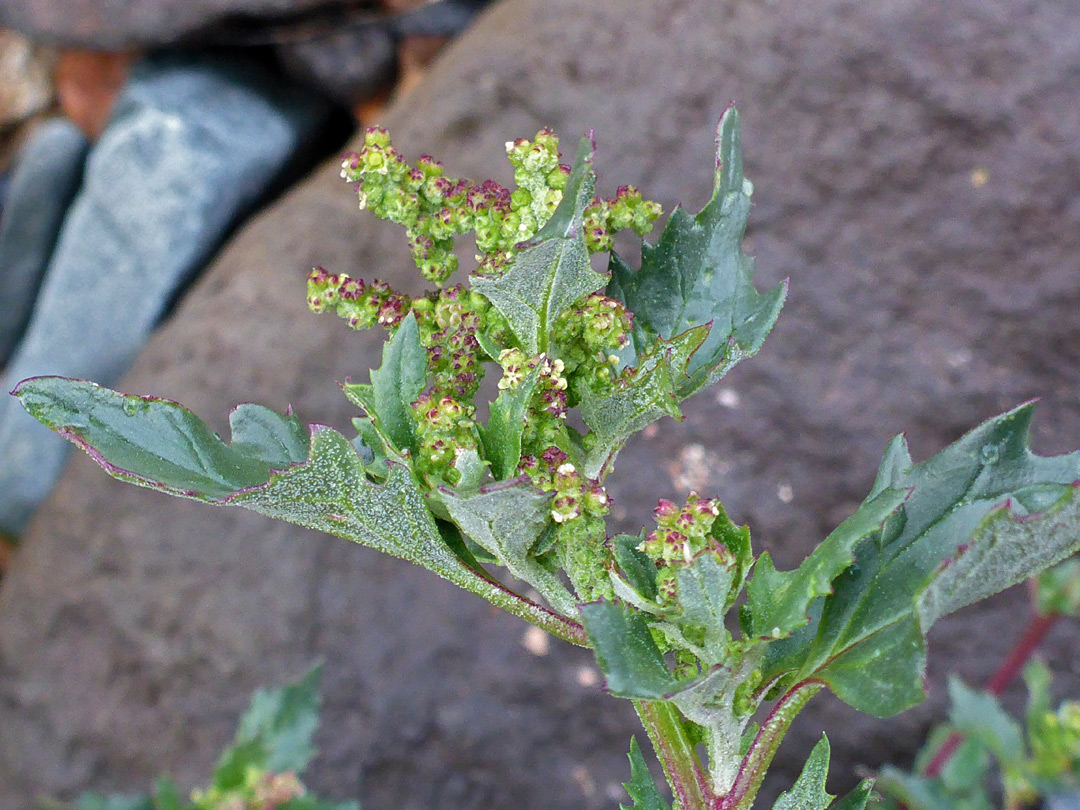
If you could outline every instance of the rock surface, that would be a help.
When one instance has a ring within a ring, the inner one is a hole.
[[[905,429],[920,460],[983,418],[1040,395],[1033,444],[1043,454],[1080,447],[1080,110],[1080,13],[1072,1],[809,0],[780,8],[747,1],[507,0],[444,54],[432,76],[386,115],[401,150],[438,154],[459,175],[510,177],[499,157],[504,140],[550,125],[569,137],[595,126],[602,193],[631,182],[663,202],[699,207],[707,196],[714,122],[732,97],[743,112],[746,168],[757,189],[750,239],[761,286],[791,277],[789,304],[761,355],[689,405],[685,423],[664,422],[629,448],[612,482],[619,530],[636,530],[659,497],[682,497],[689,488],[716,493],[783,565],[792,565],[866,494],[887,439]],[[366,810],[612,807],[627,773],[624,755],[635,722],[629,704],[602,697],[586,654],[553,644],[544,656],[523,649],[524,626],[411,566],[244,513],[178,502],[113,482],[80,457],[33,527],[0,596],[0,807],[22,808],[33,793],[141,789],[162,769],[193,785],[208,770],[253,687],[298,674],[315,658],[326,660],[326,709],[313,785],[337,797],[361,796]],[[360,215],[330,164],[240,233],[144,354],[123,389],[179,399],[223,428],[229,406],[248,399],[345,427],[351,410],[330,380],[361,376],[375,359],[379,340],[303,310],[303,277],[312,264],[409,285],[400,234]],[[1020,630],[1025,594],[1017,590],[943,622],[931,636],[931,702],[890,722],[861,718],[828,698],[811,705],[782,752],[773,794],[794,779],[793,761],[828,727],[836,764],[835,791],[853,779],[853,768],[910,754],[942,696],[943,672],[954,667],[974,683],[986,678]],[[1059,626],[1046,648],[1064,691],[1080,693],[1075,627]]]
[[[249,21],[272,17],[284,19],[322,8],[372,8],[375,2],[328,2],[324,0],[68,0],[58,3],[47,0],[0,0],[0,24],[13,28],[34,39],[56,44],[99,49],[117,49],[170,43],[195,32],[211,32],[215,26],[236,24],[239,30]]]

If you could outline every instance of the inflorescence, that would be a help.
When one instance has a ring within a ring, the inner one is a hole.
[[[341,176],[355,183],[361,207],[405,227],[412,256],[424,278],[437,287],[414,299],[377,280],[368,282],[316,268],[308,277],[308,303],[313,312],[334,311],[356,330],[382,325],[393,334],[410,311],[415,316],[428,361],[429,387],[411,404],[417,427],[416,471],[433,483],[459,483],[461,458],[483,452],[474,400],[488,363],[501,366],[500,393],[528,385],[520,461],[513,475],[526,475],[537,488],[551,493],[551,516],[561,528],[579,517],[600,518],[611,506],[600,479],[584,479],[565,451],[573,444],[565,417],[586,390],[597,394],[613,390],[619,381],[617,351],[628,344],[632,317],[622,303],[597,292],[584,297],[560,316],[555,343],[547,353],[529,356],[522,350],[501,313],[483,296],[460,285],[445,286],[459,267],[454,238],[471,233],[475,240],[479,275],[499,275],[513,263],[521,244],[540,232],[560,203],[571,169],[560,161],[559,139],[546,128],[531,141],[521,138],[506,144],[517,187],[512,191],[490,180],[477,184],[447,177],[441,162],[424,155],[411,167],[392,145],[385,129],[373,128],[366,131],[363,149],[343,159]],[[610,251],[614,234],[627,228],[644,237],[661,213],[659,204],[646,200],[632,187],[622,186],[612,199],[596,199],[583,213],[584,236],[589,252]]]

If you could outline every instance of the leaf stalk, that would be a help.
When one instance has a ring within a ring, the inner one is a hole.
[[[682,810],[708,810],[715,805],[715,797],[708,785],[706,775],[693,745],[687,736],[679,710],[670,702],[634,700],[634,705],[662,766],[674,797]]]

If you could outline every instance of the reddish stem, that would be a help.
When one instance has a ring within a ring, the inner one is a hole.
[[[993,695],[1000,695],[1022,670],[1042,641],[1061,616],[1061,613],[1049,613],[1033,617],[1023,636],[985,686],[985,691]],[[925,771],[926,777],[937,778],[963,740],[963,735],[954,731],[946,739],[927,766]]]
[[[985,691],[995,695],[1000,695],[1022,670],[1044,638],[1061,617],[1061,613],[1050,613],[1042,615],[1037,615],[1030,623],[1024,635],[985,687]]]

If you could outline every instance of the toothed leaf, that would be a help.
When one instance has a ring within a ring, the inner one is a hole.
[[[660,700],[680,686],[670,673],[645,621],[638,612],[610,602],[602,601],[580,606],[583,623],[598,664],[606,677],[608,690],[615,696],[649,700]]]
[[[384,344],[381,367],[370,372],[370,384],[345,384],[341,387],[350,400],[364,410],[379,433],[397,450],[416,450],[415,421],[411,406],[419,397],[426,385],[427,365],[427,354],[420,341],[418,327],[414,315],[410,312],[401,323],[392,339]]]
[[[748,636],[762,638],[783,638],[807,622],[811,602],[816,598],[830,593],[833,580],[853,563],[852,550],[858,542],[880,531],[885,520],[901,506],[908,494],[904,490],[886,489],[866,501],[813,551],[795,571],[777,572],[767,551],[759,557],[747,589],[748,600],[746,614],[750,619]]]
[[[591,430],[594,442],[586,459],[585,476],[598,477],[630,437],[661,417],[666,415],[678,420],[682,419],[675,392],[693,353],[707,337],[709,331],[703,327],[678,335],[671,342],[659,341],[654,345],[652,353],[642,361],[634,376],[620,381],[613,393],[599,398],[588,392],[582,398],[580,409],[583,420]]]
[[[412,470],[397,461],[387,461],[380,482],[370,479],[354,446],[339,433],[323,426],[311,426],[308,454],[280,471],[264,459],[280,453],[280,443],[264,447],[226,445],[192,413],[176,403],[151,398],[131,397],[86,382],[59,378],[36,378],[22,382],[15,392],[29,412],[45,424],[87,451],[110,475],[124,481],[208,503],[241,506],[275,518],[357,542],[420,565],[478,595],[563,637],[578,637],[581,631],[556,615],[535,606],[481,574],[449,548],[443,540]]]
[[[127,396],[89,382],[55,377],[41,377],[23,381],[14,392],[28,412],[42,423],[84,448],[115,477],[200,500],[216,500],[241,489],[265,483],[272,471],[308,460],[307,428],[294,416],[282,416],[258,405],[243,405],[234,410],[230,420],[234,432],[232,445],[226,445],[200,420],[178,404],[151,397]]]
[[[533,586],[555,610],[565,616],[576,615],[577,601],[561,582],[557,575],[537,560],[534,554],[538,540],[551,523],[550,494],[536,489],[525,479],[488,486],[474,493],[463,494],[445,489],[439,490],[438,497],[464,535],[489,553],[515,577]]]
[[[317,726],[320,703],[318,692],[321,668],[317,666],[296,683],[273,689],[260,689],[255,692],[248,708],[240,720],[233,745],[224,752],[212,777],[213,787],[226,790],[243,786],[249,769],[272,772],[303,771],[315,752],[312,739]]]
[[[620,804],[620,810],[670,810],[669,805],[664,801],[648,768],[635,738],[632,738],[628,756],[631,767],[631,780],[622,784],[633,803],[629,806]]]
[[[779,797],[774,805],[774,810],[827,810],[834,797],[826,792],[825,785],[829,767],[830,747],[827,738],[823,735],[821,740],[814,747],[793,787]]]
[[[912,465],[902,438],[895,439],[886,454],[870,499],[888,491],[911,491],[903,506],[884,521],[883,528],[854,546],[855,563],[833,581],[833,593],[821,599],[820,616],[796,644],[780,642],[765,666],[766,678],[780,673],[787,667],[799,668],[789,682],[811,677],[825,681],[839,697],[859,710],[887,717],[923,699],[922,677],[925,666],[925,634],[938,618],[1026,579],[1080,548],[1080,453],[1044,458],[1030,452],[1027,442],[1032,406],[1028,404],[990,420],[924,463]]]
[[[547,351],[556,320],[576,300],[602,288],[608,279],[591,268],[582,222],[585,209],[593,201],[595,177],[592,165],[593,146],[587,137],[581,142],[559,206],[540,232],[523,246],[508,270],[497,277],[471,276],[472,288],[486,297],[503,314],[526,354],[533,355]]]
[[[774,324],[786,294],[786,283],[760,295],[752,283],[752,261],[740,248],[751,206],[752,187],[743,174],[738,113],[732,107],[722,116],[717,133],[717,162],[712,200],[694,217],[679,207],[672,214],[656,245],[643,242],[640,270],[635,271],[614,253],[611,262],[612,277],[607,294],[625,303],[634,316],[633,357],[623,357],[630,366],[649,354],[657,337],[667,340],[692,328],[712,324],[704,344],[691,357],[684,376],[676,381],[676,393],[681,400],[718,380],[739,361],[756,353]]]

